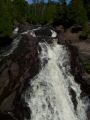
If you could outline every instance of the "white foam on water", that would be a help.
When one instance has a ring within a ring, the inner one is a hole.
[[[32,37],[36,37],[35,32],[33,31],[31,31],[30,34]]]
[[[35,31],[42,29],[40,28],[42,27],[38,27],[36,28],[32,30],[31,29],[30,35],[33,37],[37,37],[35,33]]]
[[[87,120],[86,113],[86,111],[87,107],[83,101],[80,97],[81,92],[80,87],[75,81],[73,77],[70,73],[70,72],[69,54],[65,46],[57,44],[57,42],[53,41],[55,42],[51,45],[47,44],[46,42],[40,43],[39,44],[40,48],[41,46],[41,52],[39,55],[41,62],[42,69],[41,69],[40,73],[33,78],[30,83],[30,88],[28,88],[25,94],[25,100],[30,108],[31,112],[31,119],[29,120]],[[71,88],[75,91],[76,95],[77,104],[77,108],[78,109],[74,110],[74,105],[71,99],[71,94],[70,96],[69,89]],[[45,60],[48,60],[47,64],[45,66],[43,65]]]
[[[51,30],[52,34],[51,37],[57,37],[57,33],[55,31]]]
[[[13,32],[13,34],[17,34],[19,30],[19,29],[20,28],[16,27]]]
[[[30,30],[29,30],[22,32],[21,35],[23,35],[28,34]]]

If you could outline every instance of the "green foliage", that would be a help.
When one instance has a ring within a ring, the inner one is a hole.
[[[89,34],[90,34],[90,28],[88,26],[87,21],[86,24],[83,25],[83,31],[81,33],[79,38],[81,38],[83,40],[87,39]]]
[[[19,22],[23,21],[27,18],[28,12],[28,3],[24,0],[15,0],[13,1],[13,5],[14,9],[13,7],[14,11],[14,20],[18,21]]]
[[[26,21],[26,19],[28,14],[27,10],[28,12],[28,3],[24,0],[12,0],[14,1],[8,0],[1,0],[0,3],[0,37],[6,36],[10,36],[14,27],[14,25],[15,21],[22,22],[22,21]]]
[[[67,20],[68,22],[68,7],[66,3],[66,0],[60,0],[60,2],[61,3],[57,4],[56,8],[57,12],[56,13],[55,20],[60,22],[62,24],[66,22]]]
[[[86,10],[88,19],[90,20],[90,0],[83,0],[84,2],[84,6]]]
[[[86,72],[90,73],[90,61],[87,61],[83,63],[84,68],[86,71]]]
[[[9,11],[12,11],[11,4],[12,3],[8,0],[3,0],[2,2],[1,0],[0,9],[0,17],[1,15],[0,20],[0,37],[7,36],[5,35],[10,35],[10,34],[12,31],[13,27],[13,23],[12,12]]]
[[[82,34],[79,35],[79,39],[82,40],[86,40],[88,38],[88,34],[84,31],[80,33]]]
[[[8,13],[6,14],[4,14],[0,19],[0,37],[5,36],[6,36],[10,35],[13,29],[13,26],[12,19],[9,15]]]
[[[71,1],[70,10],[70,14],[69,12],[70,16],[69,16],[72,21],[73,19],[74,24],[80,25],[84,26],[86,24],[87,20],[88,20],[86,11],[84,7],[84,4],[82,0],[73,0]]]
[[[83,26],[83,31],[84,29],[85,34],[89,33],[87,22],[88,19],[87,14],[89,14],[90,12],[90,6],[88,5],[88,0],[87,1],[87,2],[84,6],[84,0],[72,0],[69,6],[66,4],[66,0],[58,0],[58,2],[54,2],[50,0],[48,0],[48,3],[44,3],[44,0],[38,1],[40,0],[33,0],[33,4],[29,4],[25,1],[27,0],[1,0],[0,3],[0,36],[10,36],[14,27],[15,23],[17,22],[21,23],[28,22],[34,24],[42,24],[53,23],[55,21],[60,23],[61,24],[65,23],[68,24],[67,22],[71,23],[72,22],[74,24]],[[84,8],[86,8],[86,6],[88,6],[88,10]]]
[[[38,23],[41,24],[54,22],[53,21],[56,11],[56,5],[52,3],[46,4],[40,3],[38,4],[33,4],[29,5],[29,11],[27,20],[32,23]]]

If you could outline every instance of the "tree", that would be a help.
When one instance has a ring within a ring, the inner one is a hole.
[[[55,20],[53,20],[60,24],[62,24],[66,26],[65,24],[67,24],[68,20],[68,7],[66,1],[67,0],[59,0],[59,4],[56,5],[56,13]]]
[[[16,20],[20,22],[26,19],[26,18],[28,14],[28,3],[24,0],[13,0],[13,3],[15,16],[14,16]]]
[[[90,0],[82,0],[84,1],[84,5],[87,13],[88,18],[90,21]]]
[[[84,6],[83,0],[72,0],[70,6],[70,16],[69,16],[72,21],[73,19],[73,21],[75,24],[84,26],[86,23],[88,19],[87,18],[87,14],[85,9]]]
[[[12,7],[12,2],[9,0],[1,0],[0,3],[0,17],[1,15],[0,20],[0,37],[7,36],[9,36],[11,34],[13,27],[13,22],[12,13],[12,9],[11,5]]]

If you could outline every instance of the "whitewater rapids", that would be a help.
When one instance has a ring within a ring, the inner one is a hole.
[[[41,69],[38,75],[35,76],[30,82],[30,86],[26,91],[25,96],[25,100],[29,107],[31,112],[31,116],[30,120],[87,120],[86,113],[87,106],[86,106],[84,102],[80,97],[81,92],[80,87],[75,81],[73,77],[70,72],[70,62],[69,53],[65,46],[64,45],[60,45],[55,41],[54,40],[52,44],[49,44],[45,42],[40,42],[39,45],[41,49],[41,51],[38,51],[40,60],[41,62]],[[77,105],[75,110],[74,104],[72,101],[72,96],[70,93],[70,89],[72,89],[75,93],[76,94],[75,98],[77,102]]]

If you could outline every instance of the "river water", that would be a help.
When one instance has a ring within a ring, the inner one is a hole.
[[[64,45],[59,45],[57,42],[57,40],[53,40],[53,43],[51,44],[48,43],[44,41],[45,42],[39,42],[39,46],[41,49],[38,53],[41,64],[40,63],[41,68],[40,72],[35,77],[30,80],[30,87],[28,88],[27,89],[25,93],[25,101],[28,105],[30,109],[31,113],[31,117],[30,120],[87,120],[86,114],[87,106],[85,103],[85,100],[81,99],[80,95],[81,93],[80,87],[75,81],[73,76],[71,75],[70,70],[70,62],[69,53],[67,49]],[[71,92],[70,91],[72,90],[74,94],[73,96]],[[72,97],[74,97],[74,101],[72,101]]]

